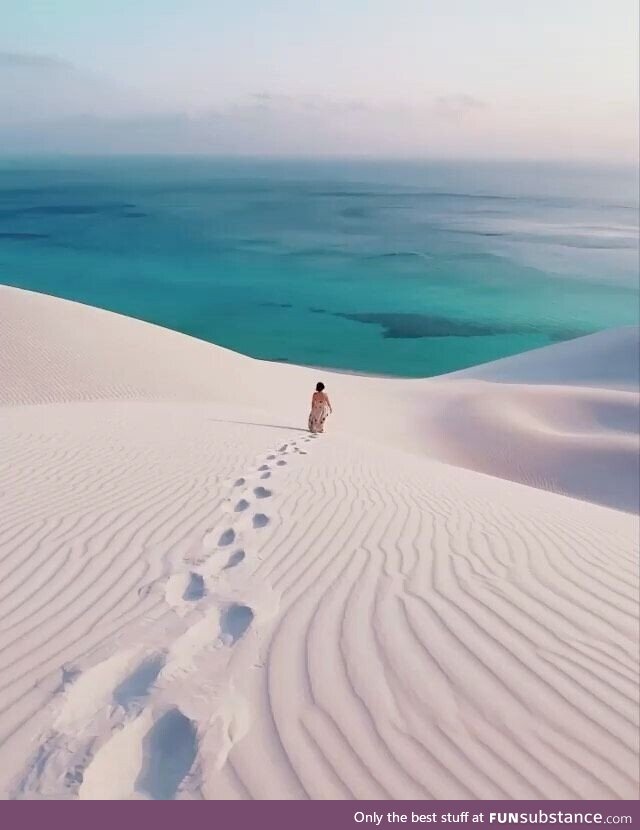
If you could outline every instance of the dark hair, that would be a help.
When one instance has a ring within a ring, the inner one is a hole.
[[[317,392],[321,392],[323,391],[325,387],[324,383],[320,382],[319,381],[316,385],[316,390]]]

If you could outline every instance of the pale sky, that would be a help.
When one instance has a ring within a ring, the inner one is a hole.
[[[629,162],[637,158],[638,106],[638,0],[354,0],[327,0],[313,4],[300,0],[33,0],[3,0],[0,33],[0,150],[112,152],[193,152],[267,154],[574,158]]]

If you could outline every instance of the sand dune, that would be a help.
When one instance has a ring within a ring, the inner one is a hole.
[[[579,338],[554,345],[551,349],[540,349],[451,374],[450,378],[470,378],[508,383],[557,385],[564,384],[575,386],[637,391],[640,372],[640,352],[638,348],[638,329],[633,326],[601,332],[583,338]]]
[[[637,392],[576,387],[485,384],[452,382],[454,388],[444,390],[426,414],[424,427],[430,436],[433,457],[493,475],[612,507],[633,512],[638,508],[640,445],[638,431],[639,417]]]
[[[386,380],[322,373],[337,409],[327,435],[315,438],[303,431],[315,370],[259,362],[134,320],[25,292],[0,287],[0,796],[19,798],[636,798],[638,789],[637,522],[633,515],[637,444],[637,371],[632,330],[604,333],[444,378],[422,381]]]

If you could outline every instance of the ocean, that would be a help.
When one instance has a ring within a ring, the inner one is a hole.
[[[448,372],[610,327],[638,323],[638,171],[617,167],[528,163],[220,159],[203,157],[0,158],[0,282],[105,308],[165,326],[259,358],[377,374],[420,377]]]

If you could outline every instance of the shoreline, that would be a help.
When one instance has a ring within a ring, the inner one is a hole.
[[[590,337],[620,330],[640,328],[639,326],[625,325],[602,329],[565,340],[519,352],[487,362],[474,363],[464,368],[433,375],[403,375],[378,372],[371,373],[354,369],[336,368],[314,364],[296,363],[286,358],[267,358],[255,357],[245,352],[157,323],[80,301],[64,298],[54,294],[18,287],[0,282],[0,289],[22,292],[52,299],[99,311],[166,331],[178,336],[187,338],[236,355],[268,365],[272,364],[309,369],[334,375],[345,375],[363,378],[410,382],[435,381],[473,371],[487,365],[498,364],[562,344],[571,343]]]

